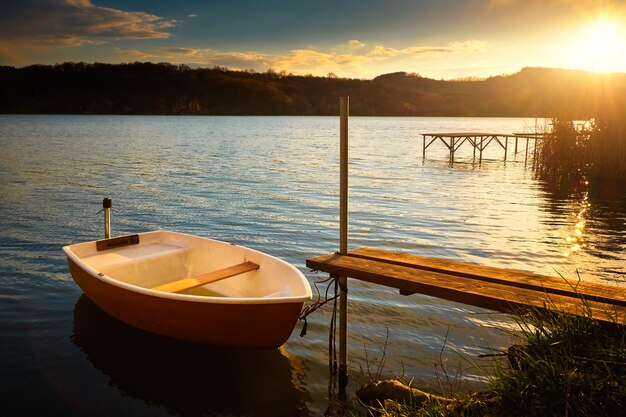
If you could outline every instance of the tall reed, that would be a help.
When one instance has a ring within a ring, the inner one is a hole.
[[[626,108],[618,112],[611,112],[598,117],[592,120],[587,150],[587,159],[589,162],[588,173],[589,177],[596,178],[601,178],[626,179]]]
[[[545,138],[540,142],[538,151],[537,170],[540,175],[563,177],[580,176],[584,178],[595,178],[611,180],[626,180],[626,108],[618,111],[607,111],[600,114],[585,123],[577,123],[566,118],[554,118],[552,127],[546,134]]]

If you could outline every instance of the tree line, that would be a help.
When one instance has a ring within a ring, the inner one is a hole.
[[[20,68],[0,66],[0,113],[95,114],[250,115],[338,115],[338,96],[351,96],[351,114],[357,116],[498,116],[587,118],[597,113],[600,108],[626,96],[626,74],[596,74],[582,71],[539,68],[526,68],[517,73],[484,79],[438,80],[423,77],[415,73],[400,72],[382,75],[371,80],[339,78],[330,73],[327,77],[293,75],[271,70],[264,72],[230,70],[225,68],[191,68],[185,65],[141,63],[109,64],[99,63],[65,63],[54,65],[33,65]]]

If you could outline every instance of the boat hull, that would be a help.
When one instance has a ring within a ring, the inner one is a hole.
[[[273,256],[244,247],[201,237],[166,231],[154,231],[99,241],[79,243],[64,247],[70,271],[75,282],[94,303],[111,316],[130,325],[153,333],[194,342],[225,346],[260,348],[277,348],[286,342],[295,327],[304,303],[311,298],[311,290],[307,280],[297,268]],[[171,283],[197,281],[197,277],[215,276],[241,265],[252,265],[256,267],[241,270],[216,280],[203,280],[192,293],[184,289],[169,289]]]
[[[217,304],[157,297],[128,290],[94,278],[69,258],[69,268],[75,282],[92,301],[108,314],[132,326],[151,332],[170,337],[215,345],[262,348],[277,348],[286,342],[294,328],[304,302],[269,304]]]

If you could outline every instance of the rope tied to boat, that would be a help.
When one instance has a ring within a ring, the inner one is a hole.
[[[329,278],[313,283],[316,289],[317,293],[317,298],[315,302],[304,307],[300,313],[299,320],[304,322],[302,330],[299,336],[303,337],[306,335],[308,326],[307,317],[321,307],[337,298],[338,294],[336,290],[334,295],[330,296],[329,293],[333,283],[335,280],[334,276]],[[328,283],[323,297],[319,285]]]
[[[306,335],[308,327],[307,317],[321,307],[330,302],[333,302],[333,306],[330,324],[329,337],[329,351],[328,349],[329,368],[332,375],[337,374],[337,352],[335,338],[336,333],[337,305],[337,300],[339,297],[339,278],[332,275],[328,278],[314,283],[317,293],[317,298],[315,302],[304,307],[300,314],[299,319],[304,322],[300,335],[302,338]],[[326,283],[327,285],[323,296],[319,286]],[[335,292],[330,296],[331,288]]]

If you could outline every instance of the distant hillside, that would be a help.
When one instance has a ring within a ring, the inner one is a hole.
[[[477,80],[442,81],[401,72],[379,76],[372,80],[345,79],[333,77],[295,76],[271,71],[263,73],[233,71],[222,68],[194,69],[182,65],[139,63],[113,65],[109,64],[66,63],[52,66],[35,65],[22,68],[0,67],[0,113],[121,114],[273,115],[336,115],[338,111],[338,96],[351,96],[351,114],[371,116],[505,116],[550,117],[565,114],[582,118],[595,113],[598,109],[617,101],[623,104],[626,96],[626,74],[600,75],[581,71],[537,68],[527,68],[516,74]]]

